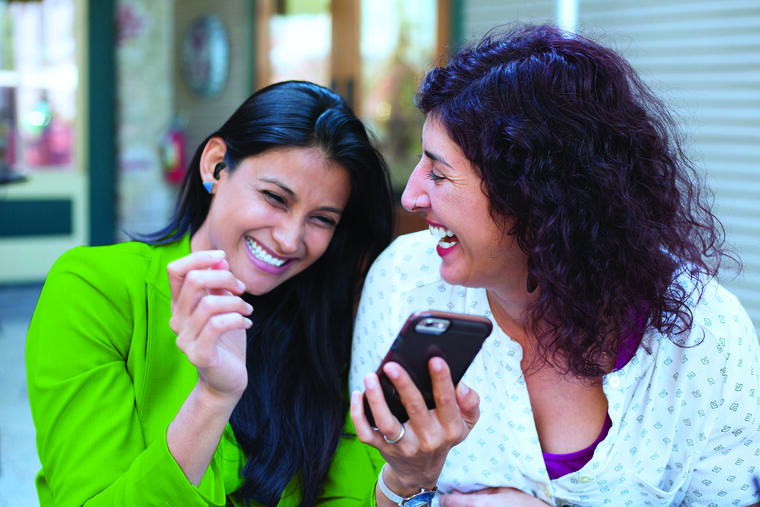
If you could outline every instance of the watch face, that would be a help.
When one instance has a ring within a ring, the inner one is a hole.
[[[429,506],[438,493],[435,491],[425,491],[416,494],[404,501],[402,504],[405,507],[418,507]]]

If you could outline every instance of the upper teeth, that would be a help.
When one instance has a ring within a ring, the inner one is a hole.
[[[286,261],[286,260],[274,257],[264,250],[260,245],[250,238],[246,238],[246,241],[250,251],[251,251],[256,258],[264,262],[273,266],[278,267],[282,266]]]
[[[450,230],[443,227],[434,226],[429,224],[429,230],[432,235],[440,240],[445,237],[450,236],[448,237],[453,237],[454,235],[453,231]]]

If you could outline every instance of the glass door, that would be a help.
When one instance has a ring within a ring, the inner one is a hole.
[[[413,103],[414,93],[420,80],[449,42],[448,22],[450,14],[449,2],[445,0],[391,1],[361,0],[270,0],[257,3],[256,39],[257,51],[256,88],[285,79],[307,79],[332,88],[345,98],[376,137],[390,168],[394,190],[399,197],[420,153],[420,138],[423,118]],[[423,222],[401,211],[398,232],[406,232],[426,227]]]
[[[359,114],[378,137],[384,155],[391,169],[393,188],[400,192],[417,161],[417,155],[421,152],[420,140],[423,117],[414,104],[414,95],[419,83],[436,58],[437,38],[437,0],[418,0],[414,2],[399,0],[384,2],[362,0],[360,45],[361,51],[360,87],[362,100]]]
[[[0,1],[0,178],[0,257],[11,262],[0,263],[0,284],[42,280],[55,259],[65,250],[73,246],[86,243],[86,191],[85,172],[78,162],[81,143],[78,108],[79,59],[81,42],[77,23],[83,19],[84,2],[80,0],[41,0],[33,2]]]

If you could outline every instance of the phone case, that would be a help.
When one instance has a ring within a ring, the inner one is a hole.
[[[406,370],[420,391],[429,409],[435,408],[431,379],[428,370],[428,359],[437,356],[443,358],[448,364],[454,385],[457,385],[492,330],[492,323],[486,317],[429,310],[410,315],[397,336],[377,371],[381,386],[390,410],[402,424],[409,418],[398,394],[390,381],[382,370],[383,364],[390,361],[397,362]],[[374,421],[366,397],[364,401],[365,415],[373,427]]]

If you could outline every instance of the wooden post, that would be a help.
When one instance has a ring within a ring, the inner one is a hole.
[[[330,63],[331,87],[338,93],[345,98],[356,114],[360,114],[361,103],[360,56],[360,0],[331,0],[330,7],[333,27]]]
[[[255,74],[255,89],[257,90],[269,84],[271,80],[270,61],[270,19],[274,11],[274,0],[255,0],[255,32],[254,36],[255,42],[254,62]]]
[[[451,42],[451,0],[437,0],[437,21],[436,44],[436,62],[442,62],[446,57],[448,53],[448,47]]]

